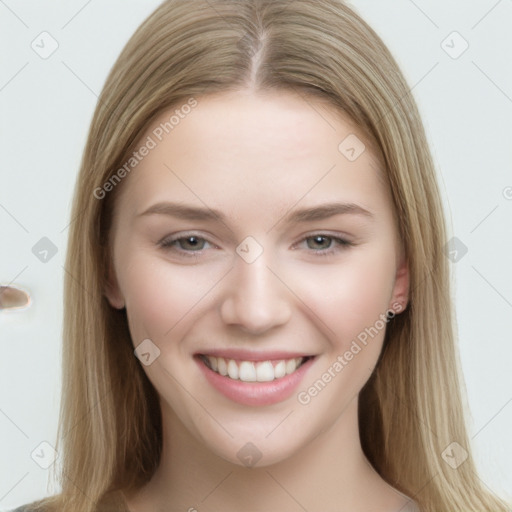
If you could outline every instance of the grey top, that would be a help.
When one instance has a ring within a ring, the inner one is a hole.
[[[396,512],[420,512],[420,510],[416,502],[413,500],[408,496],[401,492],[396,489],[395,489],[399,494],[408,500],[409,500],[407,504],[403,508]]]
[[[396,512],[420,512],[420,510],[415,501],[410,500],[412,501],[409,501],[407,505],[403,508]]]
[[[412,499],[405,507],[401,509],[396,511],[397,512],[420,512],[420,510],[417,505]],[[25,512],[27,511],[26,506],[27,505],[23,505],[9,512]],[[401,493],[399,494],[401,494],[405,497],[409,498]]]

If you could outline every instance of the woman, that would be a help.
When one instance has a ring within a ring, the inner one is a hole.
[[[443,215],[433,167],[416,106],[397,65],[380,39],[352,10],[338,0],[295,0],[291,2],[212,0],[165,1],[135,32],[109,75],[93,119],[77,184],[67,258],[63,393],[58,450],[62,456],[61,494],[34,504],[31,510],[131,510],[253,510],[506,511],[507,505],[484,488],[476,474],[464,421],[452,322]]]

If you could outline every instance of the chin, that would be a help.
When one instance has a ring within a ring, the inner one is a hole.
[[[291,444],[289,438],[287,445],[282,443],[286,441],[282,439],[277,439],[273,442],[263,440],[247,441],[240,442],[236,441],[232,441],[227,445],[220,447],[209,444],[208,447],[213,453],[226,461],[237,466],[250,469],[269,467],[285,461],[300,453],[303,448],[302,443],[298,442]]]

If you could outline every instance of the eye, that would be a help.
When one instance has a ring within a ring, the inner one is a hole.
[[[315,235],[306,239],[308,248],[313,249],[321,249],[319,250],[329,249],[332,244],[334,238],[322,235]]]
[[[165,249],[170,249],[185,254],[192,255],[189,253],[199,252],[205,249],[209,243],[205,238],[192,234],[183,236],[167,238],[158,243],[159,246]]]
[[[303,239],[302,242],[306,242],[307,249],[311,249],[318,255],[329,255],[345,249],[353,245],[352,243],[347,240],[327,234],[314,234]]]

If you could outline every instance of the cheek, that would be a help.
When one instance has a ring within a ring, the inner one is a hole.
[[[321,269],[313,279],[304,280],[302,293],[311,299],[306,303],[321,321],[316,321],[317,326],[322,325],[328,344],[323,359],[316,372],[312,372],[297,395],[298,402],[317,411],[329,411],[326,424],[330,424],[336,420],[341,412],[360,391],[370,376],[378,360],[381,351],[387,324],[385,315],[388,309],[394,278],[394,258],[370,257],[362,254],[357,258],[351,259],[335,267]]]
[[[158,341],[175,336],[183,326],[187,325],[197,312],[207,301],[208,294],[215,282],[211,272],[205,273],[204,269],[197,266],[182,266],[174,265],[162,258],[142,254],[134,254],[121,263],[121,268],[127,269],[120,275],[120,284],[126,299],[126,305],[130,328],[135,343],[139,339],[149,338]]]
[[[344,260],[340,260],[339,264],[320,266],[311,273],[311,268],[307,275],[304,271],[297,280],[301,289],[300,296],[306,298],[305,303],[324,324],[326,335],[338,344],[345,344],[367,328],[373,326],[376,322],[388,309],[391,296],[394,278],[394,261],[392,257],[382,257],[382,253],[366,253],[362,252]]]

